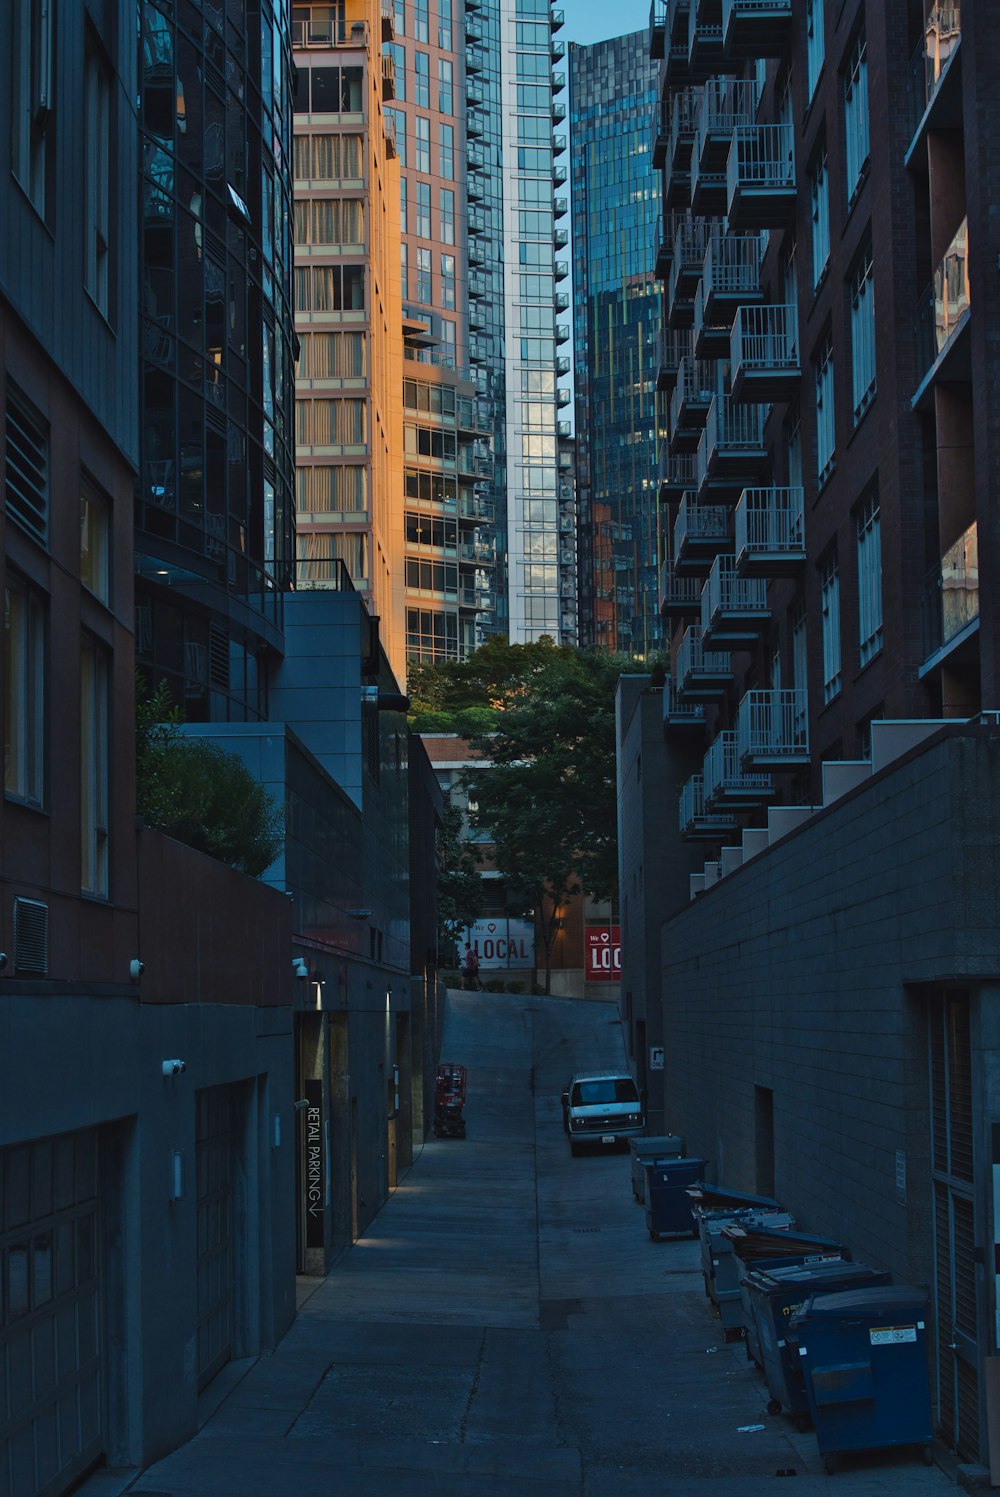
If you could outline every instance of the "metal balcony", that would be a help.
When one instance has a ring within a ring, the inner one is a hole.
[[[804,532],[804,489],[798,486],[749,488],[744,491],[736,507],[734,525],[734,546],[737,573],[742,577],[774,577],[795,575],[806,560]]]
[[[741,306],[737,310],[730,341],[730,360],[733,400],[782,403],[792,400],[798,392],[801,373],[798,349],[798,329],[797,308],[792,304]]]
[[[477,109],[466,109],[466,130],[469,137],[477,138],[484,133],[485,125],[484,117],[481,111]]]
[[[761,235],[731,235],[716,228],[711,234],[706,247],[702,279],[704,290],[704,313],[706,322],[731,327],[738,306],[759,304],[764,298],[759,282],[763,253]]]
[[[794,132],[792,124],[767,124],[738,127],[734,133],[727,161],[727,181],[729,229],[734,232],[783,226],[794,210],[796,194],[794,152]]]
[[[696,457],[696,484],[702,498],[735,503],[747,485],[766,476],[768,469],[768,457],[763,438],[765,408],[734,402],[731,396],[717,395],[712,402]]]
[[[754,125],[758,94],[755,80],[739,80],[731,78],[713,78],[706,83],[700,95],[695,120],[694,154],[700,165],[707,171],[725,173],[732,138],[737,127]]]
[[[691,344],[695,357],[704,360],[720,360],[728,358],[731,326],[728,320],[721,323],[709,322],[706,317],[705,307],[706,297],[706,285],[703,277],[696,288],[692,306]]]
[[[485,56],[484,51],[479,45],[467,45],[465,52],[466,73],[468,77],[481,73],[485,64]]]
[[[680,793],[678,807],[680,833],[687,840],[702,839],[717,841],[737,830],[737,821],[731,810],[721,809],[710,811],[705,804],[704,775],[698,772],[686,782]]]
[[[732,59],[778,57],[782,55],[788,42],[792,16],[792,0],[722,0],[723,47],[726,57]]]
[[[394,9],[391,0],[381,0],[381,38],[383,42],[391,42],[394,38]]]
[[[666,560],[661,564],[659,576],[658,602],[660,611],[664,618],[687,617],[695,620],[699,616],[702,581],[696,577],[678,576],[670,561]]]
[[[675,328],[690,327],[693,321],[693,304],[691,299],[701,275],[711,226],[708,220],[684,217],[680,222],[674,242],[667,292],[667,313],[670,326]]]
[[[396,96],[396,82],[395,59],[391,53],[384,53],[381,58],[382,86],[382,101],[392,101]]]
[[[663,188],[663,200],[668,208],[684,207],[689,203],[691,157],[694,138],[694,125],[698,90],[684,89],[675,94],[670,114],[669,141],[666,155]],[[663,105],[664,113],[667,106]]]
[[[663,60],[666,35],[667,5],[667,0],[651,0],[649,16],[649,55],[651,60]]]
[[[739,703],[736,732],[740,765],[745,769],[784,769],[809,764],[807,693],[803,690],[766,689],[749,691]]]
[[[706,753],[703,769],[706,808],[711,809],[721,806],[749,808],[764,803],[773,797],[774,789],[770,775],[744,769],[740,761],[736,731],[727,731],[719,734]]]
[[[688,75],[692,82],[703,81],[731,67],[724,56],[721,11],[717,0],[707,5],[700,0],[693,0],[688,14]]]
[[[710,569],[716,557],[730,547],[729,529],[730,523],[729,507],[700,504],[692,491],[682,495],[673,531],[674,570],[677,574],[703,577]],[[698,609],[700,614],[700,593]]]
[[[703,641],[706,648],[747,646],[752,643],[772,619],[766,596],[766,581],[758,578],[741,578],[736,571],[734,554],[720,553],[714,560],[701,599],[701,624]]]
[[[679,362],[676,380],[670,404],[670,453],[696,450],[712,399],[715,393],[716,370],[713,364],[684,355]]]
[[[660,71],[660,81],[664,88],[682,86],[688,82],[688,32],[690,0],[667,0],[667,11],[664,32],[663,64]]]
[[[652,162],[655,170],[661,170],[666,160],[670,136],[670,114],[665,101],[660,100],[653,107],[653,113],[651,133],[652,141]]]
[[[711,701],[721,698],[734,680],[730,654],[725,651],[709,651],[704,648],[700,625],[691,625],[685,631],[677,651],[674,672],[674,678],[679,699],[686,702],[699,701]]]
[[[657,335],[655,347],[656,381],[656,389],[663,391],[671,390],[676,380],[680,358],[678,350],[679,336],[667,328],[661,328]]]
[[[663,686],[663,719],[665,727],[692,727],[704,730],[705,716],[703,704],[687,703],[681,702],[677,696],[676,687],[672,676],[668,676]]]
[[[488,220],[486,212],[482,209],[470,207],[467,211],[467,228],[470,235],[486,234],[488,227]]]
[[[696,454],[687,453],[671,454],[664,442],[659,473],[660,495],[661,502],[668,502],[673,499],[679,499],[686,490],[695,489],[696,479]]]

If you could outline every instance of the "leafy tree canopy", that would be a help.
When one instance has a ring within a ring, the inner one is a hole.
[[[136,692],[137,810],[145,824],[214,857],[237,870],[258,878],[277,857],[283,833],[282,817],[268,792],[258,784],[237,756],[208,741],[186,738],[179,728],[181,714],[163,683],[148,697],[140,675]]]
[[[438,912],[440,945],[448,960],[456,961],[456,942],[461,931],[474,923],[481,913],[483,905],[483,889],[478,860],[473,847],[462,839],[462,812],[454,805],[447,801],[438,838]]]

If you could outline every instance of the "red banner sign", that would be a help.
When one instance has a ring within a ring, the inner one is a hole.
[[[584,933],[585,976],[587,981],[606,982],[619,981],[621,976],[621,958],[620,927],[614,926],[586,925]]]

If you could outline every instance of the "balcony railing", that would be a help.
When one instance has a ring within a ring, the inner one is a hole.
[[[661,613],[668,617],[697,616],[700,608],[701,579],[696,577],[678,576],[674,570],[672,562],[668,559],[660,565],[658,601]]]
[[[661,60],[664,56],[666,33],[667,9],[667,0],[651,0],[649,16],[650,50],[649,55],[652,60]]]
[[[346,22],[335,18],[331,13],[333,8],[327,4],[312,5],[297,3],[292,8],[291,36],[293,47],[332,47],[345,44],[347,36]]]
[[[792,304],[740,306],[737,310],[730,341],[730,357],[733,399],[765,402],[790,400],[796,395],[801,374],[798,347],[798,327],[797,308]]]
[[[792,574],[805,562],[804,516],[804,489],[797,486],[749,488],[741,496],[735,512],[735,551],[737,572],[743,577],[769,577]]]
[[[694,154],[697,161],[705,170],[723,173],[726,167],[729,149],[734,131],[739,127],[753,124],[757,107],[758,93],[756,80],[710,79],[699,95],[694,127]]]
[[[726,315],[731,320],[737,306],[751,304],[762,296],[759,282],[762,258],[761,235],[731,235],[716,228],[708,238],[703,267],[703,283],[705,290],[705,316],[710,321],[722,320]]]
[[[688,19],[688,68],[690,77],[694,80],[708,77],[722,68],[724,64],[721,20],[705,14],[710,8],[699,5],[698,0],[691,0]]]
[[[715,391],[716,371],[714,364],[706,360],[695,359],[685,354],[679,361],[676,380],[670,403],[670,452],[695,451],[699,438],[699,433]]]
[[[668,318],[672,326],[690,326],[691,317],[689,300],[701,276],[711,225],[707,219],[681,217],[674,240],[669,271],[667,298]],[[686,321],[681,319],[682,303],[689,308]]]
[[[786,46],[792,15],[792,0],[722,0],[722,18],[724,49],[728,58],[758,58],[780,56]]]
[[[763,438],[765,407],[736,402],[729,395],[716,395],[710,407],[696,457],[696,485],[700,491],[707,486],[715,490],[718,498],[736,502],[748,480],[763,474],[766,468],[766,451]]]
[[[794,152],[794,130],[791,124],[771,124],[738,127],[734,132],[727,162],[727,186],[729,227],[733,232],[781,226],[794,208],[796,194]]]
[[[685,493],[681,499],[673,531],[675,567],[684,572],[707,572],[718,553],[728,547],[730,511],[727,507],[700,504],[693,493]]]
[[[766,595],[766,582],[762,579],[741,577],[736,573],[735,558],[732,554],[720,553],[714,559],[701,599],[701,621],[702,637],[706,646],[714,648],[718,645],[736,645],[752,641],[771,618]]]
[[[678,693],[683,700],[709,700],[723,695],[733,676],[731,658],[728,651],[716,650],[710,651],[705,648],[700,625],[691,625],[685,631],[677,651],[674,672],[674,679]]]
[[[703,837],[714,841],[736,829],[736,821],[731,812],[709,810],[705,803],[704,774],[696,773],[682,787],[678,801],[679,829],[685,838]]]
[[[935,567],[927,579],[924,592],[925,658],[948,645],[971,623],[979,617],[978,561],[978,530],[974,522],[944,554],[940,567]]]
[[[922,367],[928,369],[945,348],[970,306],[968,256],[968,220],[963,219],[918,307],[917,321],[920,332]]]
[[[553,266],[553,277],[556,282],[566,279],[569,274],[569,268],[568,261],[564,260],[556,259]]]
[[[658,390],[666,391],[672,388],[677,377],[681,356],[680,351],[681,341],[677,331],[662,326],[657,335],[655,347],[655,356],[657,369],[656,384]]]
[[[668,677],[664,684],[663,695],[663,722],[668,725],[703,727],[705,718],[704,704],[682,702],[677,695],[676,686],[672,677]]]
[[[664,446],[660,476],[661,489],[664,496],[674,495],[678,497],[686,490],[696,488],[696,454],[692,453],[671,454],[668,448]]]
[[[772,797],[773,785],[769,774],[745,770],[740,761],[736,731],[724,731],[719,734],[706,753],[703,768],[706,806],[710,809],[721,804],[758,804]]]
[[[935,96],[946,68],[961,42],[961,0],[931,0],[925,6],[924,32],[911,60],[909,71],[909,84],[912,101],[910,116],[911,134],[915,131],[922,117]]]
[[[809,763],[807,697],[805,690],[768,689],[749,691],[739,703],[736,732],[739,762],[744,769],[780,769]]]

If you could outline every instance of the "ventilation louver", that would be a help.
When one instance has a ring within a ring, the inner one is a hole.
[[[42,902],[17,897],[14,902],[14,967],[16,972],[37,975],[46,975],[48,968],[48,927],[49,907]]]

